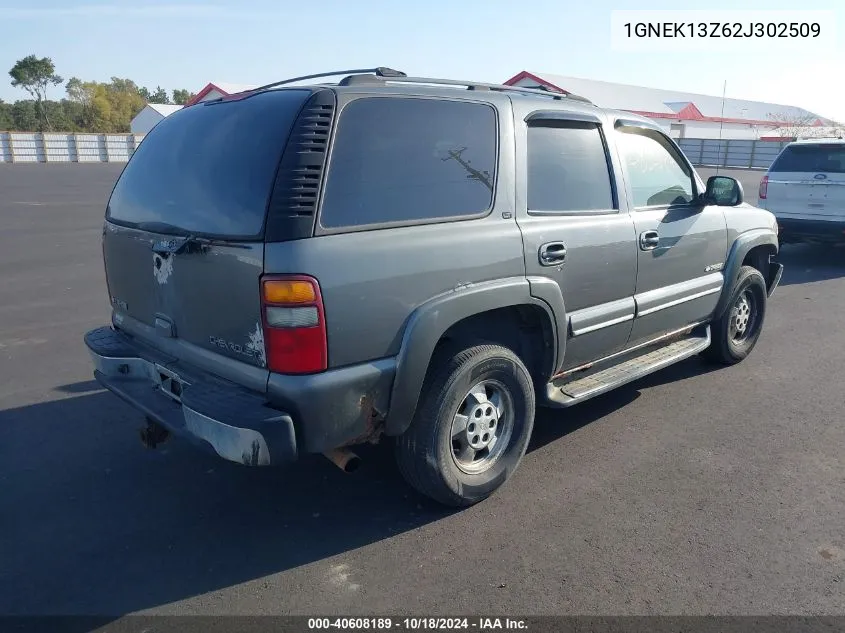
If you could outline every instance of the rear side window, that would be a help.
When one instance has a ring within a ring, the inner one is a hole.
[[[770,168],[769,172],[812,172],[845,173],[845,145],[829,144],[803,144],[787,146],[775,161]]]
[[[528,154],[528,209],[532,211],[591,211],[608,210],[614,208],[613,193],[604,143],[598,125],[578,122],[549,122],[542,125],[533,125],[528,128],[527,150]]]
[[[320,217],[320,226],[330,229],[388,223],[403,223],[477,215],[487,212],[492,204],[496,162],[497,128],[495,110],[488,105],[454,101],[414,98],[361,98],[348,104],[341,113],[331,157]]]
[[[302,90],[277,90],[259,94],[240,100],[194,105],[178,111],[160,122],[144,139],[121,175],[109,202],[108,219],[121,224],[166,232],[186,232],[204,235],[247,238],[260,236],[276,171],[292,125],[309,92]]]

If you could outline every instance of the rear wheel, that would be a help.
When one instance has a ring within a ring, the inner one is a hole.
[[[766,311],[767,293],[766,284],[762,274],[755,267],[743,266],[733,287],[727,308],[722,316],[711,324],[711,343],[703,355],[710,360],[727,365],[738,363],[748,356],[756,344],[762,331]]]
[[[399,468],[408,483],[423,494],[441,503],[452,506],[467,506],[479,502],[492,494],[513,474],[526,450],[533,426],[535,398],[530,374],[520,359],[509,349],[496,345],[479,345],[454,353],[443,354],[436,358],[422,391],[418,408],[411,426],[396,442],[396,455]]]

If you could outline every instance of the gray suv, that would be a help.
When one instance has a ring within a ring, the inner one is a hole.
[[[100,383],[145,415],[141,438],[151,447],[178,433],[234,462],[257,466],[287,464],[306,454],[325,454],[347,471],[357,462],[349,447],[390,437],[402,475],[420,492],[446,505],[465,506],[487,498],[514,473],[529,444],[536,407],[569,407],[695,354],[730,365],[748,356],[760,336],[768,299],[780,280],[777,229],[773,214],[746,204],[738,181],[714,176],[705,185],[674,142],[651,121],[626,112],[606,111],[575,95],[505,86],[412,77],[384,68],[302,77],[185,108],[159,123],[141,143],[114,187],[106,211],[102,243],[113,322],[84,336]],[[348,75],[336,83],[304,82],[330,75]]]

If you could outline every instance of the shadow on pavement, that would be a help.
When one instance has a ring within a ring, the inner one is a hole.
[[[784,272],[780,284],[784,286],[816,282],[845,277],[845,247],[835,247],[827,245],[801,244],[788,244],[783,246],[777,259],[784,265]]]
[[[250,469],[209,456],[183,441],[170,441],[159,451],[144,450],[130,420],[140,422],[139,416],[107,391],[0,412],[0,552],[0,614],[61,614],[120,615],[169,603],[313,562],[399,534],[448,515],[450,511],[426,504],[404,485],[385,445],[362,450],[363,466],[353,475],[346,475],[322,457],[309,457],[290,469]]]
[[[425,501],[404,484],[393,462],[389,442],[361,449],[362,467],[353,475],[345,475],[322,457],[308,457],[295,466],[282,469],[248,469],[205,454],[182,440],[172,440],[157,452],[143,449],[133,426],[141,417],[111,394],[103,391],[0,412],[0,551],[4,552],[0,573],[0,615],[121,615],[164,605],[331,557],[448,517],[453,512]],[[701,374],[707,366],[694,359],[568,410],[540,410],[531,449],[550,443],[638,398],[638,389]]]

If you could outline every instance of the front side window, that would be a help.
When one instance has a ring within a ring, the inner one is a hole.
[[[639,128],[621,128],[617,135],[617,143],[625,166],[633,196],[633,206],[637,208],[659,206],[688,204],[693,200],[695,191],[692,174],[688,167],[670,148],[669,141],[658,132]]]
[[[330,162],[320,218],[321,227],[332,229],[378,224],[434,221],[486,213],[492,205],[497,151],[497,126],[495,109],[487,105],[467,102],[417,98],[375,98],[360,98],[348,104],[341,113]]]
[[[528,210],[533,211],[551,211],[566,212],[611,210],[614,206],[613,193],[605,148],[598,125],[571,121],[550,122],[539,125],[533,125],[528,128],[527,139],[528,165],[527,171],[528,189]]]

